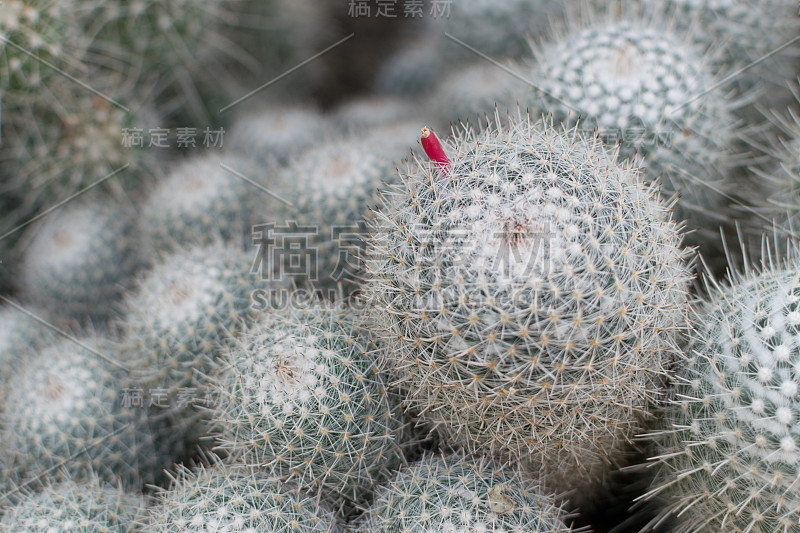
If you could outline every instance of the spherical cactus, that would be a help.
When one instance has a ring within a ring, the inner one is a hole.
[[[77,481],[94,476],[113,484],[121,482],[126,486],[135,487],[151,482],[162,466],[154,445],[146,408],[127,403],[119,364],[113,359],[116,355],[111,342],[100,338],[63,339],[43,350],[29,360],[10,383],[0,421],[0,453],[3,457],[4,474],[23,487],[35,488],[44,475],[60,476],[65,474]]]
[[[136,531],[135,522],[143,512],[144,504],[143,498],[110,486],[105,486],[95,479],[82,482],[69,481],[47,486],[41,493],[25,497],[17,504],[9,508],[0,521],[0,533],[48,533],[73,531],[88,532],[123,533],[132,533]]]
[[[416,162],[401,173],[402,183],[388,191],[370,237],[365,293],[389,368],[393,369],[407,408],[438,427],[447,441],[518,461],[532,461],[556,490],[588,483],[612,461],[617,449],[641,430],[640,419],[661,395],[662,381],[676,349],[676,338],[686,326],[686,287],[689,276],[677,226],[654,189],[643,185],[636,171],[622,164],[597,141],[522,117],[477,133],[466,129],[449,142],[434,164]],[[430,151],[432,134],[425,139]]]
[[[228,144],[230,148],[246,155],[258,163],[264,164],[275,160],[282,163],[302,152],[313,144],[322,139],[328,127],[327,121],[324,116],[312,108],[291,106],[289,107],[272,107],[260,108],[242,116],[234,122]]]
[[[339,106],[332,114],[331,120],[336,127],[345,132],[356,132],[368,128],[374,128],[391,125],[400,122],[409,122],[416,115],[421,114],[418,110],[410,101],[397,97],[383,97],[377,96],[351,100]]]
[[[537,47],[537,62],[524,72],[538,89],[527,87],[518,100],[541,113],[552,114],[556,123],[579,124],[582,129],[599,130],[602,138],[611,144],[619,144],[621,157],[638,159],[644,167],[648,180],[658,178],[666,197],[677,193],[676,219],[687,219],[692,238],[702,242],[719,238],[719,227],[729,221],[728,203],[734,187],[727,178],[734,160],[731,156],[734,134],[733,104],[723,96],[705,93],[715,80],[704,53],[679,32],[664,27],[663,22],[640,15],[624,18],[599,14],[588,24],[576,23],[556,39]]]
[[[208,246],[194,246],[174,251],[168,255],[139,281],[136,290],[128,295],[125,304],[126,314],[122,324],[132,366],[144,387],[159,390],[164,404],[168,404],[169,410],[184,411],[183,407],[191,407],[191,396],[187,405],[179,405],[178,400],[187,389],[197,389],[206,383],[205,375],[211,371],[223,342],[237,335],[250,311],[250,295],[254,287],[249,270],[252,258],[238,248],[215,243]]]
[[[194,473],[184,468],[180,469],[170,489],[160,491],[157,503],[150,508],[143,530],[154,533],[190,533],[198,531],[256,531],[264,533],[336,533],[341,530],[334,522],[333,515],[313,499],[257,471],[240,466],[226,466],[218,465],[213,467],[201,467]]]
[[[481,120],[485,121],[485,116],[494,116],[495,107],[504,115],[512,108],[516,109],[515,95],[519,95],[527,88],[527,84],[509,72],[505,72],[495,65],[488,63],[479,63],[451,73],[446,77],[436,90],[433,106],[438,114],[439,122],[443,124],[466,122],[476,123]],[[524,71],[518,64],[511,64],[507,67],[511,72],[518,73]]]
[[[485,459],[475,459],[468,457],[427,455],[419,461],[401,470],[391,482],[379,489],[375,500],[362,519],[358,531],[365,533],[402,532],[487,532],[494,531],[536,533],[566,533],[576,531],[565,524],[566,514],[554,504],[553,497],[543,494],[538,486],[519,477]]]
[[[132,213],[126,207],[97,202],[67,204],[62,211],[48,216],[30,230],[33,235],[31,243],[26,251],[21,271],[21,283],[26,296],[54,314],[83,320],[103,320],[109,318],[126,288],[132,284],[134,273],[143,263],[135,233]]]
[[[250,199],[260,198],[262,194],[256,186],[247,182],[256,178],[253,166],[245,159],[238,156],[206,155],[187,159],[174,168],[151,192],[143,207],[141,220],[142,232],[149,247],[155,250],[168,250],[180,245],[209,244],[216,240],[222,240],[237,245],[246,244],[250,239],[249,217]]]
[[[43,322],[45,313],[37,309],[30,311],[18,307],[18,304],[10,305],[0,306],[0,410],[2,409],[4,396],[9,383],[28,359],[53,341],[54,332]]]
[[[674,382],[672,400],[659,417],[665,426],[654,435],[657,477],[649,495],[656,498],[662,512],[655,522],[673,518],[675,532],[726,531],[798,531],[800,496],[796,482],[800,460],[800,394],[798,390],[800,350],[796,340],[800,325],[800,274],[796,254],[792,263],[770,265],[763,270],[737,276],[729,287],[712,287],[709,301],[698,310],[685,359],[680,362]]]
[[[237,345],[225,357],[227,363],[216,384],[220,401],[214,414],[221,447],[247,462],[267,468],[277,477],[294,480],[303,487],[319,490],[323,498],[339,503],[363,501],[376,483],[389,478],[388,469],[399,463],[402,417],[397,406],[387,396],[385,384],[372,356],[368,339],[356,326],[350,312],[320,304],[306,308],[290,307],[266,314],[238,340]]]
[[[377,71],[375,79],[375,91],[379,94],[407,97],[411,95],[419,95],[430,88],[431,80],[437,79],[448,66],[441,53],[440,42],[440,35],[432,31],[428,31],[415,41],[401,47],[384,62]]]
[[[398,133],[393,129],[383,131],[379,129],[353,134],[341,139],[327,141],[309,150],[294,160],[282,171],[277,191],[284,200],[278,222],[272,230],[283,240],[294,239],[305,255],[299,266],[290,252],[274,258],[275,276],[284,277],[291,274],[299,283],[308,283],[333,299],[338,290],[337,283],[341,281],[348,291],[357,285],[360,269],[358,262],[363,240],[364,220],[378,200],[378,192],[384,185],[396,179],[395,162],[406,153],[407,145],[393,136]],[[276,244],[275,251],[292,252]]]

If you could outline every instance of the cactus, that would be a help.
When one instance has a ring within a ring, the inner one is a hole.
[[[420,96],[430,87],[431,81],[437,79],[448,66],[440,51],[439,35],[430,31],[425,33],[415,42],[401,48],[389,57],[380,67],[375,76],[375,92],[381,95],[389,95],[406,97],[410,96]]]
[[[207,244],[219,239],[238,245],[245,244],[243,238],[249,237],[250,197],[261,197],[259,190],[237,174],[244,175],[246,179],[255,179],[255,173],[251,165],[242,157],[232,156],[205,155],[187,159],[171,171],[166,179],[160,182],[151,192],[143,207],[141,222],[143,236],[152,250],[171,250],[178,245]]]
[[[44,475],[69,476],[77,482],[96,475],[101,480],[134,488],[154,480],[158,470],[163,466],[154,444],[146,409],[126,404],[119,364],[112,359],[116,355],[111,341],[96,337],[80,339],[62,339],[30,358],[10,383],[4,410],[0,415],[0,453],[3,457],[4,476],[15,481],[21,487],[37,487]]]
[[[342,282],[348,292],[355,289],[361,272],[358,262],[364,230],[364,220],[378,200],[377,193],[386,184],[396,179],[395,160],[402,157],[406,149],[397,130],[390,127],[355,133],[344,138],[326,142],[308,150],[290,163],[281,174],[280,183],[276,188],[284,200],[279,231],[301,241],[300,245],[307,255],[304,270],[289,264],[275,261],[276,277],[294,272],[296,281],[309,283],[333,299],[338,291],[337,282]]]
[[[410,122],[415,115],[419,115],[419,111],[410,101],[397,97],[364,97],[350,100],[336,108],[331,117],[331,121],[336,127],[345,132],[355,132],[369,128],[376,128],[388,126],[401,122]]]
[[[187,533],[199,531],[257,531],[263,533],[337,533],[341,530],[334,522],[332,514],[312,499],[264,474],[241,466],[224,466],[219,464],[211,467],[202,466],[194,473],[181,466],[169,490],[160,490],[157,502],[150,508],[142,530],[154,533]]]
[[[169,402],[169,411],[186,412],[191,405],[181,406],[176,403],[183,389],[195,389],[206,384],[205,375],[213,370],[215,360],[224,342],[237,335],[250,312],[250,294],[254,287],[250,279],[249,267],[253,258],[236,248],[216,243],[206,246],[193,246],[177,250],[167,255],[139,281],[136,289],[126,297],[123,327],[131,364],[143,386],[162,389]]]
[[[9,383],[28,359],[34,355],[52,341],[54,336],[51,330],[36,318],[46,314],[37,310],[30,312],[17,308],[18,304],[0,306],[0,369],[0,410],[2,410],[5,393]]]
[[[0,521],[0,533],[49,533],[65,531],[120,533],[135,533],[135,520],[143,513],[144,505],[143,498],[111,486],[104,486],[96,478],[84,482],[66,481],[61,483],[47,486],[41,493],[27,496],[14,506],[8,509]]]
[[[108,205],[96,201],[69,204],[60,212],[41,221],[30,230],[34,235],[23,259],[21,281],[25,295],[42,307],[57,315],[83,320],[104,320],[110,318],[125,289],[130,286],[134,274],[143,261],[134,232],[132,212],[121,206]]]
[[[800,273],[795,249],[791,261],[766,263],[762,269],[734,275],[729,286],[711,285],[709,300],[697,311],[685,358],[679,364],[673,387],[672,400],[659,416],[665,426],[654,434],[656,479],[649,494],[659,504],[660,512],[653,524],[672,518],[674,532],[727,531],[740,532],[797,531],[800,496],[796,484],[800,446],[798,376],[800,354],[795,340],[800,322]]]
[[[572,27],[557,38],[538,47],[534,64],[523,72],[540,90],[528,88],[517,100],[570,126],[580,123],[582,129],[598,129],[606,142],[620,145],[620,156],[639,159],[649,180],[659,179],[666,197],[677,193],[676,219],[687,219],[693,243],[714,242],[719,239],[719,227],[728,223],[730,215],[727,205],[734,188],[728,177],[734,162],[732,155],[735,127],[732,101],[718,94],[704,94],[715,83],[708,57],[679,33],[663,26],[663,21],[636,14],[623,18],[609,14],[597,14],[589,24],[573,22]]]
[[[588,484],[605,471],[619,448],[642,429],[640,419],[660,397],[663,378],[676,350],[677,337],[686,324],[686,287],[689,276],[678,228],[655,190],[642,184],[636,171],[615,161],[616,154],[574,130],[560,131],[545,123],[520,116],[477,133],[467,128],[445,145],[451,160],[439,156],[434,164],[415,162],[401,173],[402,183],[388,190],[370,236],[365,295],[388,368],[394,368],[398,390],[409,410],[438,427],[446,440],[514,461],[530,461],[557,491]]]
[[[376,483],[388,478],[388,470],[400,461],[401,413],[388,397],[385,386],[369,350],[369,341],[356,326],[350,312],[335,307],[318,304],[307,308],[291,307],[263,315],[258,323],[244,334],[225,358],[227,363],[215,386],[221,399],[213,415],[221,448],[254,465],[264,467],[279,478],[295,480],[301,487],[318,489],[324,498],[338,503],[363,501]]]
[[[471,532],[499,531],[537,533],[566,533],[578,531],[564,524],[568,517],[554,502],[554,498],[541,492],[538,486],[485,459],[473,459],[469,457],[427,455],[417,462],[400,471],[392,481],[379,489],[375,501],[365,514],[357,530],[364,533],[375,533],[404,531]]]
[[[258,163],[265,164],[274,161],[284,164],[290,159],[322,139],[327,129],[326,119],[317,111],[304,107],[289,106],[289,107],[271,107],[261,108],[251,113],[243,115],[234,122],[228,146],[233,149],[246,155]]]

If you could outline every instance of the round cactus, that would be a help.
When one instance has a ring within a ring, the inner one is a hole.
[[[0,421],[0,453],[7,476],[23,487],[36,487],[44,475],[60,476],[69,475],[75,482],[95,476],[112,484],[122,482],[125,486],[138,487],[144,482],[151,482],[162,465],[154,447],[153,436],[148,424],[146,408],[129,404],[126,399],[119,368],[112,363],[115,355],[111,342],[100,338],[84,338],[77,342],[73,339],[62,339],[30,358],[10,383]]]
[[[733,104],[727,98],[704,93],[715,81],[703,51],[691,44],[684,35],[663,26],[662,22],[638,15],[621,19],[610,14],[588,24],[577,23],[557,38],[537,48],[537,62],[524,72],[539,89],[525,88],[524,95],[517,96],[520,102],[531,106],[538,112],[552,114],[555,122],[598,131],[605,142],[620,145],[620,156],[641,161],[648,179],[658,179],[667,197],[677,193],[676,219],[688,219],[688,227],[696,232],[691,238],[701,242],[719,238],[719,227],[728,223],[730,214],[726,208],[733,188],[727,177],[734,161],[731,155],[734,132]]]
[[[274,160],[283,163],[306,149],[323,138],[327,128],[327,122],[324,116],[319,112],[307,107],[266,107],[244,115],[234,122],[228,144],[230,148],[246,155],[261,164],[269,163]]]
[[[253,259],[239,249],[217,243],[206,246],[193,246],[178,250],[168,255],[139,281],[138,287],[126,299],[123,326],[132,366],[144,386],[161,391],[169,405],[169,410],[182,411],[191,406],[191,397],[186,405],[177,404],[183,389],[195,389],[207,383],[204,376],[214,368],[214,361],[224,341],[236,336],[250,312],[250,295],[253,288],[249,268]]]
[[[449,441],[518,461],[532,461],[557,490],[591,482],[626,441],[641,431],[640,418],[661,395],[662,383],[686,317],[688,271],[677,226],[653,188],[644,186],[635,170],[621,164],[599,141],[520,117],[477,133],[469,128],[444,145],[451,160],[413,164],[401,173],[402,183],[388,191],[371,235],[365,293],[389,368],[393,368],[405,404],[424,421],[434,423]]]
[[[36,310],[30,311],[18,309],[15,305],[3,305],[0,310],[0,410],[2,409],[4,396],[9,383],[28,359],[53,341],[54,333],[43,322],[36,319],[46,314]]]
[[[125,208],[98,202],[68,204],[62,211],[44,219],[29,231],[34,234],[30,245],[26,251],[21,270],[21,281],[25,295],[42,307],[57,315],[82,319],[104,320],[110,317],[115,305],[132,281],[134,273],[143,262],[133,229],[134,225],[132,213]]]
[[[209,244],[217,239],[239,245],[245,244],[244,239],[249,237],[250,198],[257,198],[261,196],[259,189],[246,181],[256,178],[251,163],[238,156],[207,155],[187,159],[171,171],[169,175],[152,190],[142,209],[141,225],[145,240],[150,248],[156,250],[174,249],[177,245]]]
[[[367,130],[341,139],[328,141],[308,150],[289,164],[282,172],[277,190],[285,201],[275,231],[296,240],[306,254],[305,262],[298,267],[290,263],[294,258],[290,255],[274,262],[276,277],[292,273],[297,281],[309,283],[316,288],[328,291],[327,296],[333,299],[340,281],[350,290],[360,275],[359,257],[364,233],[364,221],[373,206],[378,203],[378,190],[396,178],[395,161],[403,156],[407,149],[406,143],[398,140],[398,131],[390,127],[386,129]]]
[[[68,531],[118,533],[132,533],[136,532],[135,521],[143,513],[144,503],[143,498],[109,486],[105,486],[95,479],[84,482],[66,481],[61,483],[47,486],[41,493],[25,497],[16,505],[8,509],[0,521],[0,533],[50,533]]]
[[[375,89],[378,94],[407,97],[411,95],[419,95],[429,88],[432,80],[438,79],[447,66],[440,49],[439,35],[433,32],[427,32],[415,42],[411,42],[406,46],[401,47],[384,62],[376,73],[375,84]]]
[[[720,531],[798,531],[800,495],[796,485],[800,460],[800,394],[798,390],[800,350],[796,340],[800,327],[800,273],[796,259],[784,265],[769,265],[763,270],[735,276],[731,286],[710,288],[710,300],[698,310],[685,359],[679,365],[673,388],[673,399],[660,416],[665,427],[654,435],[657,477],[648,496],[655,497],[662,510],[655,522],[673,519],[672,532]]]
[[[522,479],[486,459],[473,459],[469,457],[426,455],[419,461],[400,471],[390,483],[379,489],[374,503],[366,512],[358,530],[364,533],[435,531],[445,533],[494,531],[536,533],[567,533],[577,531],[565,525],[566,514],[554,504],[553,497],[544,495],[537,485]]]
[[[356,132],[368,128],[375,128],[388,126],[401,122],[409,122],[414,115],[418,115],[419,111],[410,101],[397,97],[368,97],[351,100],[341,105],[332,113],[331,120],[336,127],[346,132]]]
[[[333,515],[313,499],[259,472],[240,466],[226,466],[219,465],[212,467],[201,467],[194,473],[184,468],[179,470],[170,489],[161,491],[156,504],[151,507],[144,525],[144,530],[156,533],[192,533],[198,531],[257,531],[263,533],[336,533],[340,531],[334,522]]]
[[[302,309],[291,307],[267,314],[241,337],[226,357],[227,364],[216,385],[221,400],[214,415],[222,448],[250,463],[268,468],[278,478],[296,480],[302,487],[317,488],[326,499],[362,501],[375,483],[388,478],[388,469],[399,462],[402,418],[398,408],[389,400],[383,380],[370,353],[368,341],[355,325],[349,313],[338,308],[317,305]]]

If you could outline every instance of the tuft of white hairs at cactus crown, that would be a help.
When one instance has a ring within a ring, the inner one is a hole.
[[[80,339],[61,339],[29,359],[10,384],[0,418],[0,451],[3,458],[3,476],[14,481],[18,486],[36,489],[44,476],[68,476],[77,481],[96,476],[103,481],[135,489],[153,481],[162,467],[162,454],[156,449],[146,409],[126,404],[124,397],[124,369],[116,359],[117,353],[111,341],[98,337],[89,337]]]
[[[709,282],[709,298],[696,310],[686,352],[677,365],[669,402],[659,412],[660,428],[649,435],[655,446],[649,467],[655,471],[655,478],[646,497],[660,511],[650,527],[669,520],[674,532],[725,531],[795,532],[800,518],[800,496],[796,484],[800,459],[800,432],[797,422],[800,418],[800,346],[797,339],[800,332],[800,254],[795,246],[785,259],[775,257],[767,250],[761,267],[734,274],[727,284]]]
[[[133,211],[126,206],[111,204],[95,197],[92,201],[81,201],[68,204],[60,211],[38,222],[29,229],[30,244],[25,251],[21,271],[21,286],[24,296],[55,316],[78,319],[81,323],[109,320],[126,289],[130,287],[138,269],[145,264],[136,235]]]
[[[680,230],[655,187],[643,184],[637,171],[623,163],[597,140],[519,115],[502,124],[499,119],[483,131],[460,130],[443,144],[449,164],[412,161],[401,173],[401,181],[385,192],[383,204],[375,216],[367,254],[367,279],[364,290],[372,325],[405,406],[451,442],[517,462],[533,462],[556,491],[589,485],[614,462],[618,450],[643,429],[642,421],[662,397],[662,387],[687,324],[687,286],[690,276]]]
[[[523,479],[485,458],[456,455],[439,456],[427,454],[419,461],[401,469],[389,483],[379,488],[374,501],[357,524],[357,531],[364,533],[387,533],[400,531],[479,532],[576,533],[580,530],[567,526],[569,516],[554,503],[554,496],[544,493],[537,484]]]
[[[316,492],[336,510],[367,501],[375,486],[389,477],[391,472],[402,460],[403,417],[398,404],[388,396],[386,384],[373,356],[367,332],[359,329],[352,312],[332,305],[319,303],[303,308],[290,307],[266,313],[237,340],[236,344],[224,357],[226,364],[214,384],[221,401],[211,413],[220,447],[245,462],[262,468],[279,478],[293,480],[302,488]]]
[[[191,533],[199,531],[257,531],[263,533],[340,533],[340,529],[334,520],[333,514],[322,504],[293,487],[267,475],[258,470],[239,465],[226,465],[217,460],[210,466],[199,466],[194,472],[180,465],[169,489],[160,491],[154,504],[141,524],[143,530],[153,533]]]
[[[721,250],[719,227],[731,224],[733,214],[728,206],[736,190],[730,174],[739,162],[734,143],[740,131],[734,111],[741,103],[731,98],[724,89],[708,92],[721,77],[714,67],[714,54],[693,42],[691,36],[676,28],[673,20],[632,8],[623,11],[623,16],[605,8],[572,15],[546,40],[539,40],[534,47],[535,60],[528,63],[522,72],[534,84],[513,95],[506,95],[504,100],[528,105],[534,114],[551,114],[554,122],[598,132],[604,141],[620,148],[620,156],[635,161],[644,168],[647,180],[658,180],[665,196],[678,195],[675,205],[676,220],[686,220],[690,242]]]
[[[80,482],[69,480],[48,485],[39,493],[30,493],[23,496],[17,504],[8,508],[0,521],[0,533],[50,533],[64,531],[93,531],[109,533],[134,533],[135,529],[135,521],[144,513],[145,501],[141,496],[126,492],[113,485],[106,485],[95,478]]]

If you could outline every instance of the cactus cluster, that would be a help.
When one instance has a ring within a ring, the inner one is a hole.
[[[57,484],[49,485],[40,493],[23,497],[21,501],[7,511],[0,521],[0,533],[49,533],[70,531],[116,533],[132,533],[136,531],[135,522],[143,511],[144,503],[143,498],[109,485],[104,485],[95,478],[82,482],[67,480]]]
[[[116,360],[117,352],[110,341],[97,337],[78,339],[61,339],[29,359],[10,384],[0,419],[0,454],[3,458],[3,477],[13,480],[18,486],[36,488],[45,476],[64,477],[79,481],[95,476],[104,481],[136,489],[144,483],[152,482],[161,466],[145,408],[126,404],[120,362]]]
[[[666,371],[676,354],[676,335],[685,328],[688,272],[678,229],[655,190],[642,184],[636,171],[622,164],[596,140],[523,117],[479,132],[467,130],[444,146],[451,157],[446,171],[430,163],[413,163],[402,174],[402,182],[388,191],[371,239],[366,290],[376,332],[384,343],[388,367],[393,369],[407,407],[424,420],[435,424],[449,439],[473,449],[531,461],[556,483],[582,484],[598,463],[606,464],[618,446],[641,430],[639,419],[660,396]]]
[[[668,423],[652,437],[656,445],[654,460],[658,473],[650,494],[659,500],[661,511],[656,521],[673,518],[675,532],[716,531],[796,531],[799,518],[800,496],[796,486],[800,440],[797,421],[800,416],[799,365],[797,334],[800,329],[800,273],[796,260],[783,265],[769,265],[761,272],[754,271],[737,277],[729,287],[713,287],[711,299],[698,310],[685,357],[678,364],[673,397],[660,418]]]
[[[443,457],[429,454],[417,462],[403,469],[386,485],[380,489],[371,507],[367,510],[358,530],[364,533],[435,531],[444,533],[471,532],[569,533],[576,531],[565,524],[566,514],[554,502],[554,498],[541,492],[539,487],[516,476],[510,471],[485,459],[477,459],[455,455]]]
[[[376,483],[387,478],[389,470],[399,462],[402,415],[387,394],[386,387],[364,332],[358,330],[352,313],[332,306],[319,304],[307,308],[279,310],[266,314],[237,340],[236,347],[225,355],[226,367],[216,382],[220,401],[213,415],[222,448],[254,465],[264,467],[279,478],[290,479],[311,490],[319,490],[331,500],[340,499],[339,504],[362,501]]]
[[[153,533],[187,533],[201,531],[256,531],[264,533],[337,533],[341,530],[335,523],[332,513],[312,498],[256,470],[240,466],[225,466],[218,464],[208,467],[201,467],[193,472],[185,468],[179,469],[170,488],[159,493],[157,502],[149,509],[146,519],[142,522],[143,530]]]

